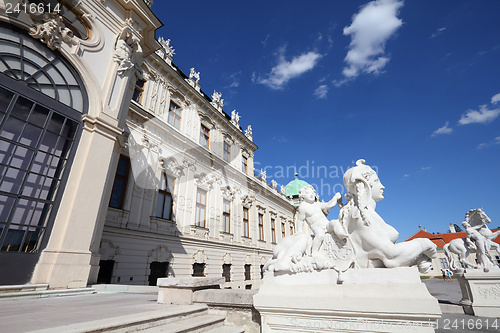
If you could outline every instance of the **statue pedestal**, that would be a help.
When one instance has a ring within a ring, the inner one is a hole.
[[[328,270],[289,274],[267,272],[259,291],[254,297],[254,306],[261,314],[262,333],[275,332],[402,332],[409,328],[413,332],[433,332],[441,315],[441,311],[436,299],[430,295],[426,287],[420,280],[419,273],[415,267],[390,269],[384,268],[362,269],[351,269],[342,275],[343,284],[337,284],[338,274],[335,270]]]
[[[454,275],[458,279],[462,293],[462,300],[460,301],[465,313],[476,316],[493,317],[500,318],[500,269],[493,269],[489,272],[486,273],[478,269],[479,270],[468,270],[465,272],[455,272]]]

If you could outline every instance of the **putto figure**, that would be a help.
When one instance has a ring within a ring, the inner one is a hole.
[[[301,234],[304,222],[308,224],[314,234],[314,238],[312,244],[311,253],[313,256],[317,254],[328,230],[332,230],[333,232],[339,239],[344,240],[349,236],[338,220],[329,221],[324,212],[334,207],[342,197],[340,193],[336,193],[334,197],[327,203],[316,201],[317,196],[314,188],[310,185],[306,185],[299,190],[299,197],[302,201],[298,207],[297,226],[297,232]]]
[[[396,243],[399,235],[395,228],[386,223],[375,210],[376,204],[384,198],[383,193],[384,187],[373,169],[365,164],[365,160],[361,159],[356,162],[356,166],[346,171],[343,178],[344,184],[348,192],[346,196],[348,203],[340,210],[339,219],[347,230],[356,255],[356,264],[359,268],[380,267],[390,268],[404,266],[411,266],[417,264],[420,272],[424,273],[432,268],[432,258],[436,258],[436,245],[428,239],[420,238],[401,243]]]

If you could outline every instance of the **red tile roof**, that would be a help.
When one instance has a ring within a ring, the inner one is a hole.
[[[433,243],[437,245],[438,248],[441,248],[452,240],[458,238],[466,238],[466,232],[444,233],[432,234],[426,231],[420,230],[419,231],[407,239],[406,242],[416,238],[426,238],[430,239]],[[500,235],[493,241],[500,244]],[[490,230],[493,232],[500,230],[499,228]]]

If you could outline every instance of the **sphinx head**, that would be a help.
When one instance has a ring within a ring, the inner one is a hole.
[[[384,187],[380,181],[375,171],[369,166],[364,163],[366,163],[364,159],[360,159],[356,162],[356,166],[351,168],[346,171],[343,177],[343,181],[347,191],[354,197],[362,197],[361,200],[366,203],[370,198],[377,202],[383,199],[383,193]]]

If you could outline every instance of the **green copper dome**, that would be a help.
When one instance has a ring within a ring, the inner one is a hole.
[[[295,173],[295,179],[287,184],[285,188],[285,195],[288,197],[293,196],[291,197],[298,196],[299,194],[300,189],[306,185],[310,185],[306,182],[298,179],[298,175],[299,174]]]

